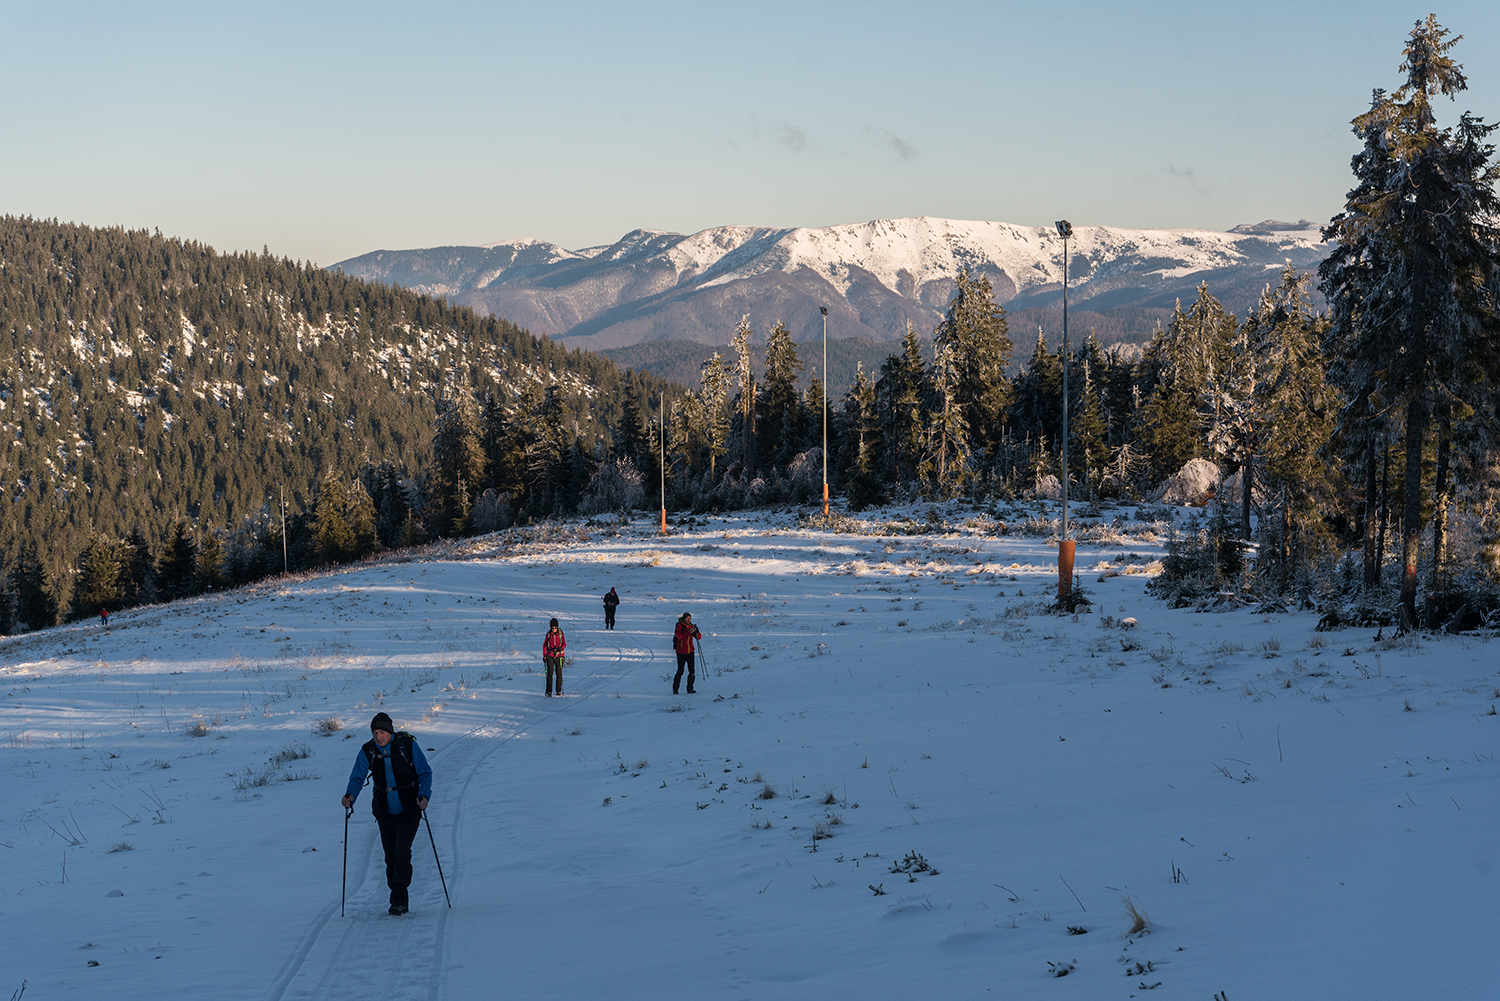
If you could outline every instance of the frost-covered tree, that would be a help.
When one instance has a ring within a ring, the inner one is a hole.
[[[875,408],[881,419],[880,434],[883,456],[882,468],[888,481],[903,484],[915,481],[922,453],[923,405],[928,395],[928,372],[921,357],[920,344],[916,332],[908,321],[901,353],[889,356],[882,365],[875,389]]]
[[[1354,413],[1397,414],[1404,429],[1404,449],[1401,600],[1405,625],[1417,625],[1416,596],[1424,495],[1423,458],[1436,407],[1439,419],[1439,466],[1443,465],[1454,408],[1487,391],[1500,376],[1500,343],[1497,339],[1496,300],[1500,284],[1500,236],[1494,224],[1500,212],[1495,186],[1499,171],[1487,140],[1494,127],[1465,112],[1453,128],[1438,129],[1432,102],[1441,95],[1451,98],[1468,86],[1460,67],[1448,54],[1457,41],[1430,16],[1414,26],[1403,53],[1406,83],[1391,96],[1376,91],[1369,111],[1354,119],[1354,130],[1366,143],[1353,162],[1358,184],[1323,234],[1337,246],[1319,271],[1333,312],[1327,347],[1337,357],[1339,378],[1351,396],[1367,396],[1374,405]],[[1436,506],[1446,511],[1446,496]]]
[[[934,333],[935,350],[948,352],[952,386],[952,402],[963,415],[974,443],[992,456],[1004,430],[1004,412],[1010,400],[1011,388],[1005,374],[1012,350],[1005,310],[994,301],[992,287],[987,277],[972,275],[966,266],[955,279],[955,288],[944,318]]]
[[[1176,471],[1190,459],[1201,455],[1205,449],[1204,429],[1212,415],[1213,395],[1208,388],[1219,380],[1228,364],[1236,322],[1202,282],[1194,304],[1184,311],[1179,300],[1174,309],[1172,320],[1165,330],[1159,328],[1147,348],[1145,362],[1151,389],[1143,407],[1141,439],[1151,457],[1157,480]]]
[[[955,358],[956,350],[955,343],[952,339],[936,344],[929,385],[931,397],[926,408],[927,417],[924,437],[925,453],[919,469],[930,493],[936,496],[951,496],[961,491],[969,475],[970,443],[970,429],[965,414],[967,408],[959,401],[960,377]]]
[[[802,402],[795,382],[804,366],[796,351],[789,329],[781,322],[777,322],[768,335],[764,379],[764,390],[760,395],[757,419],[764,445],[762,452],[776,466],[785,467],[804,445]]]

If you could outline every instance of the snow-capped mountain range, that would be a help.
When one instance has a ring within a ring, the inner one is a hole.
[[[819,335],[819,305],[829,306],[829,336],[889,340],[902,336],[907,320],[926,336],[940,319],[961,267],[990,278],[997,299],[1011,311],[1060,307],[1064,245],[1055,228],[919,217],[812,228],[718,227],[687,235],[636,229],[610,245],[573,250],[530,238],[482,246],[374,252],[333,265],[347,274],[443,296],[580,347],[602,349],[666,339],[725,344],[746,312],[761,335],[778,319],[786,322],[799,340]],[[1069,243],[1069,306],[1097,314],[1124,308],[1169,308],[1177,298],[1190,298],[1201,281],[1231,309],[1242,313],[1286,262],[1300,269],[1313,268],[1326,254],[1317,225],[1305,221],[1238,226],[1227,232],[1186,229],[1145,230],[1079,225]]]

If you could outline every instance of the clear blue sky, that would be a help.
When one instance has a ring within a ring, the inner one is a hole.
[[[1367,106],[1371,88],[1399,86],[1400,49],[1412,23],[1433,8],[1386,2],[1127,3],[799,2],[302,3],[0,2],[0,213],[151,228],[228,249],[261,249],[326,265],[368,251],[536,237],[574,248],[610,242],[634,227],[690,232],[720,224],[812,226],[918,214],[1041,225],[1066,216],[1076,224],[1223,229],[1268,218],[1325,220],[1343,204],[1355,142],[1347,122]],[[1471,89],[1441,113],[1448,123],[1463,109],[1500,120],[1500,4],[1465,0],[1435,10],[1458,44]]]

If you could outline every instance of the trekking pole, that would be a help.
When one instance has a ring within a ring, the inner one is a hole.
[[[343,880],[341,886],[341,917],[345,916],[345,912],[347,877],[348,824],[353,812],[352,807],[346,808],[344,839],[343,864]]]
[[[425,809],[422,812],[422,818],[427,827],[429,838],[433,848],[435,860],[447,902],[447,906],[451,909],[451,897],[449,897],[442,871],[440,861],[435,844],[435,840],[431,832],[430,823],[427,819]]]
[[[706,679],[708,673],[706,660],[700,638],[694,642],[697,649],[698,656],[702,662],[704,670],[703,671],[703,675]]]

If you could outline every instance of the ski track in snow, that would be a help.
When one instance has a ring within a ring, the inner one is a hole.
[[[568,696],[558,703],[502,712],[427,753],[435,775],[434,801],[413,845],[414,868],[423,878],[413,878],[410,913],[402,919],[384,915],[388,893],[384,878],[384,857],[375,823],[350,824],[350,884],[343,918],[332,903],[316,916],[271,987],[267,1000],[388,997],[392,1001],[440,1000],[444,997],[449,923],[461,919],[462,911],[448,906],[441,880],[428,879],[421,863],[441,832],[446,831],[448,865],[443,870],[448,896],[459,896],[463,882],[465,804],[472,784],[487,762],[513,738],[567,711],[639,665],[632,663],[624,646],[616,646],[616,673],[608,676],[595,669],[579,679],[564,679]],[[547,616],[529,597],[516,589],[495,590],[476,570],[481,593],[502,596],[502,608],[523,607]],[[582,633],[575,614],[560,610],[555,616],[566,623],[565,632]],[[451,803],[452,816],[429,828],[440,803]],[[636,640],[635,647],[648,665],[656,659],[656,652]],[[356,818],[369,799],[364,794],[354,807]],[[380,921],[378,948],[369,924]],[[616,629],[616,633],[633,638],[633,631]]]

